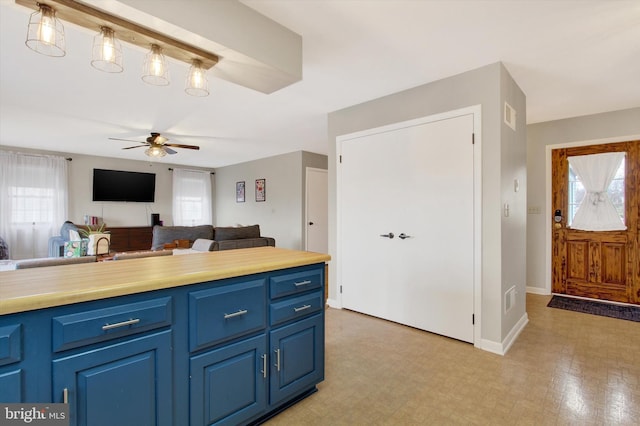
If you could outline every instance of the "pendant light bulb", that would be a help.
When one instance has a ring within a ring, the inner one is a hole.
[[[166,155],[166,151],[161,147],[157,146],[153,146],[145,150],[145,154],[150,157],[154,158],[158,158],[163,157]]]
[[[123,71],[122,60],[122,50],[120,42],[115,37],[114,31],[108,27],[101,27],[101,32],[94,37],[91,65],[95,68],[105,72],[114,73],[118,73]]]
[[[56,18],[54,9],[44,4],[38,4],[39,10],[31,14],[29,20],[27,37],[25,44],[31,49],[38,53],[54,57],[60,57],[65,56],[65,39],[64,28],[61,22]]]
[[[146,55],[144,63],[142,79],[147,83],[153,85],[164,86],[170,84],[168,69],[165,57],[162,53],[162,49],[156,44],[152,44],[151,49]]]
[[[194,59],[188,73],[185,88],[186,93],[193,96],[202,97],[209,96],[208,83],[202,63],[199,59]]]

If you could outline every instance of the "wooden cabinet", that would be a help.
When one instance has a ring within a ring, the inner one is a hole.
[[[110,251],[120,252],[127,251],[150,250],[152,243],[152,227],[108,227],[107,230],[111,233]]]
[[[241,276],[26,312],[0,316],[0,402],[69,402],[71,425],[227,425],[246,424],[267,417],[293,401],[316,390],[315,385],[324,379],[324,314],[323,303],[324,263]]]

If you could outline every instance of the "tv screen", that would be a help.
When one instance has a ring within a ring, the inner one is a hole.
[[[154,202],[155,192],[155,173],[148,173],[112,170],[98,169],[94,169],[93,178],[93,201],[112,201],[135,202]]]

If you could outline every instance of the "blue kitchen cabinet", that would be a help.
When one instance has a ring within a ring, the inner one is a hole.
[[[270,404],[276,406],[301,393],[312,388],[324,378],[324,317],[319,314],[279,328],[270,332],[270,342],[272,359],[271,366],[270,393]]]
[[[263,334],[255,337],[247,339],[192,357],[191,362],[191,425],[238,425],[258,416],[266,411],[267,405],[267,377],[268,371],[266,349],[266,338]]]
[[[53,360],[53,402],[67,402],[70,406],[70,425],[110,426],[117,425],[172,425],[172,369],[171,330],[162,332],[91,350]]]
[[[315,386],[324,379],[324,263],[308,265],[133,294],[0,316],[0,402],[68,402],[72,426],[127,425],[243,425],[262,420],[315,390]]]

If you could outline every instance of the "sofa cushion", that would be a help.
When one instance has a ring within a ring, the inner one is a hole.
[[[199,238],[208,239],[213,239],[213,225],[183,226],[161,226],[157,225],[153,227],[152,250],[161,250],[164,248],[164,244],[173,242],[176,240],[188,240],[192,243]]]
[[[196,240],[195,241],[192,246],[191,249],[195,251],[211,251],[212,247],[214,243],[214,240],[200,238]]]
[[[261,237],[259,238],[253,238],[230,240],[215,241],[215,242],[212,248],[213,251],[218,251],[236,249],[270,246],[275,246],[275,239],[270,237]]]
[[[260,230],[259,225],[252,225],[254,226],[230,227],[216,227],[214,230],[214,238],[216,241],[233,240],[255,238],[260,238]]]

